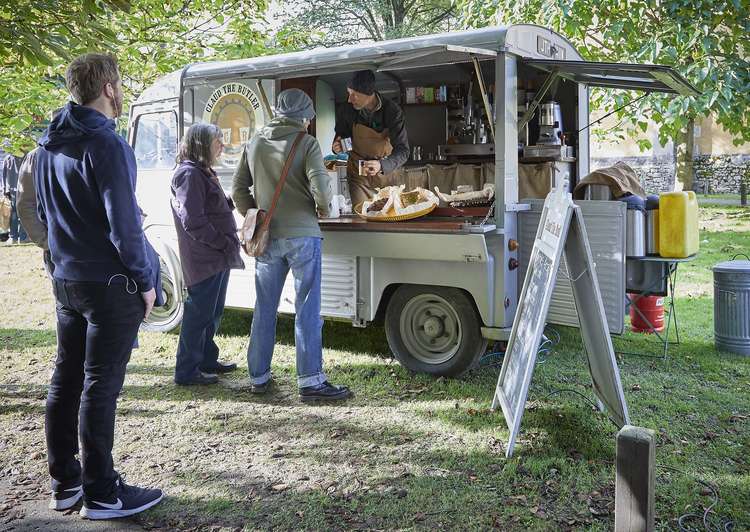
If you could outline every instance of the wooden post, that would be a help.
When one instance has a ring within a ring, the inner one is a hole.
[[[626,425],[619,432],[617,436],[616,467],[615,522],[615,532],[645,532],[654,530],[655,512],[654,506],[655,484],[655,432],[649,429]]]

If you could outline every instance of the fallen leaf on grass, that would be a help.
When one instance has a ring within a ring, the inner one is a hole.
[[[631,388],[632,391],[639,391],[641,390],[641,386],[638,384],[633,384]]]
[[[490,450],[495,453],[502,454],[505,452],[504,443],[502,440],[493,437],[489,440],[488,445]]]
[[[568,456],[574,460],[579,461],[583,459],[584,458],[582,453],[576,449],[572,448],[568,450]]]
[[[605,508],[599,508],[591,506],[590,508],[589,506],[589,512],[596,517],[600,517],[607,516],[610,514],[609,510]]]
[[[287,490],[289,487],[289,485],[284,483],[280,483],[272,486],[271,489],[276,492],[281,492]]]

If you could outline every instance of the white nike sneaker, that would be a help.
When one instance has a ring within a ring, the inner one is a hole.
[[[49,509],[60,511],[67,510],[76,505],[83,495],[83,491],[80,479],[73,483],[63,484],[53,480],[52,496],[48,505]]]
[[[154,506],[162,500],[163,492],[159,489],[149,489],[127,485],[119,477],[117,481],[117,493],[111,500],[101,501],[85,496],[83,505],[79,513],[84,518],[96,520],[117,518],[130,516],[144,511]]]

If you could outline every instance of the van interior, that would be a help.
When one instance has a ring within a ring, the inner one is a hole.
[[[478,61],[481,81],[473,62],[468,62],[376,72],[376,87],[381,96],[394,100],[403,110],[410,147],[410,160],[392,176],[393,184],[405,183],[408,189],[418,186],[447,193],[470,188],[477,190],[495,181],[495,145],[487,114],[495,115],[495,60]],[[312,77],[282,79],[278,83],[277,89],[301,88],[314,99],[317,115],[309,131],[318,138],[324,156],[331,153],[336,110],[347,103],[347,84],[352,72],[338,72]],[[526,127],[518,131],[519,170],[519,198],[543,198],[555,184],[554,156],[524,156],[524,147],[536,144],[540,135],[538,108]],[[568,157],[561,158],[570,166],[570,191],[575,184],[575,150],[577,122],[577,83],[559,77],[549,88],[542,100],[553,100],[559,104],[562,121],[558,142],[572,147]],[[538,89],[543,86],[548,74],[535,68],[518,62],[518,118],[519,122],[533,101]],[[482,86],[485,90],[487,106],[483,97]]]

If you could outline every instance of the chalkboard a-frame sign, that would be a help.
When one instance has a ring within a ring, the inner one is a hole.
[[[629,424],[629,418],[600,292],[586,230],[580,210],[573,202],[570,194],[561,187],[549,193],[546,199],[508,343],[492,406],[493,411],[500,405],[510,432],[506,453],[506,458],[512,455],[522,416],[556,277],[564,250],[594,390],[601,407],[619,427]]]

